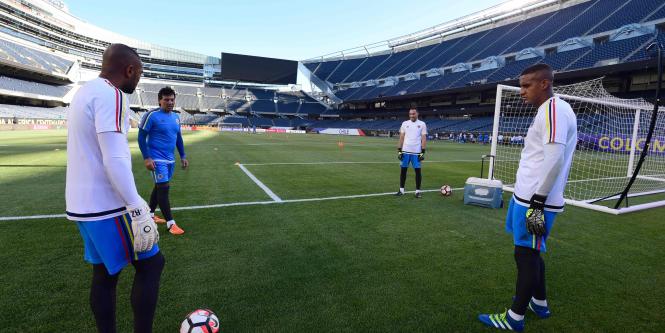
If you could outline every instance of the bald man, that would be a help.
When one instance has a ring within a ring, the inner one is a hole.
[[[521,96],[526,103],[538,107],[536,114],[525,138],[515,182],[513,195],[507,212],[505,230],[513,235],[514,257],[517,268],[517,277],[515,294],[512,305],[506,312],[494,314],[481,314],[478,319],[486,325],[497,329],[519,331],[524,329],[526,311],[530,310],[541,319],[549,318],[551,314],[547,301],[545,279],[545,265],[540,253],[547,251],[546,242],[551,231],[557,214],[564,209],[564,199],[563,195],[577,143],[577,118],[570,105],[553,94],[553,70],[546,64],[537,64],[524,70],[520,77]]]
[[[127,133],[130,126],[128,102],[124,94],[131,94],[135,89],[144,70],[138,54],[128,46],[120,44],[112,44],[104,52],[101,75],[85,84],[76,92],[68,111],[67,171],[66,180],[66,211],[68,219],[76,222],[84,243],[84,260],[92,265],[92,280],[90,294],[90,304],[99,332],[116,332],[116,287],[120,273],[127,264],[132,264],[136,271],[131,292],[131,303],[134,315],[134,332],[151,332],[158,296],[160,277],[165,262],[157,244],[159,236],[148,206],[136,190],[131,165],[131,156],[127,141]]]

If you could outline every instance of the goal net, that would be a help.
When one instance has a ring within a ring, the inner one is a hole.
[[[654,106],[643,99],[620,99],[608,93],[602,86],[602,78],[571,85],[555,87],[554,93],[571,105],[577,116],[578,126],[578,142],[564,196],[569,204],[615,214],[623,213],[665,205],[665,112],[662,107],[658,112],[657,122],[645,160],[621,207],[615,207],[620,196],[629,183],[645,145]],[[517,87],[498,85],[497,91],[491,153],[495,160],[490,166],[490,178],[502,180],[506,190],[512,191],[524,138],[537,112],[536,107],[524,103]]]
[[[243,124],[241,123],[227,123],[219,122],[214,124],[214,126],[219,128],[217,129],[220,131],[243,131]]]

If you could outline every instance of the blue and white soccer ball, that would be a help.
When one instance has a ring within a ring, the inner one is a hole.
[[[216,333],[220,332],[220,323],[218,318],[211,310],[207,309],[197,309],[189,314],[182,323],[180,329],[180,333]]]

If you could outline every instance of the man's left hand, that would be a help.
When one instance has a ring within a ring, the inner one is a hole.
[[[527,210],[526,217],[527,229],[530,234],[537,236],[543,236],[546,232],[546,228],[544,216],[544,209],[546,200],[546,196],[535,194],[531,198],[529,210]]]
[[[181,158],[181,164],[183,169],[187,169],[189,165],[189,164],[188,160],[183,158],[182,160]]]

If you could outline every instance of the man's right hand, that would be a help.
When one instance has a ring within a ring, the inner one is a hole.
[[[398,160],[402,161],[403,159],[403,153],[401,148],[398,148]]]
[[[148,158],[144,160],[144,164],[145,166],[148,170],[153,171],[155,170],[155,163],[153,159],[149,158]]]
[[[135,252],[145,252],[151,250],[154,245],[159,241],[159,235],[156,224],[150,214],[150,208],[143,200],[139,204],[127,206],[126,208],[131,218],[131,226],[134,239],[134,243],[133,245]]]

